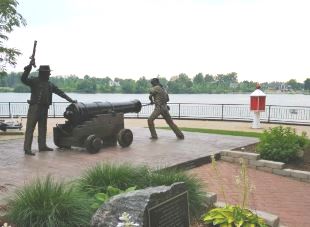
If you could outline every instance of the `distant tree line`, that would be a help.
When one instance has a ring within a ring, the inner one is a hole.
[[[256,82],[246,80],[238,83],[237,73],[231,72],[231,73],[214,75],[198,73],[191,79],[187,74],[182,73],[177,76],[174,76],[169,80],[163,77],[159,76],[158,77],[162,85],[167,89],[169,93],[173,93],[177,94],[182,93],[190,93],[194,94],[201,93],[248,93],[255,90]],[[142,77],[137,80],[116,78],[113,81],[110,77],[101,78],[97,78],[85,75],[83,79],[71,74],[70,76],[61,76],[51,77],[50,80],[61,89],[67,92],[90,93],[148,93],[151,86],[150,81],[144,77]],[[15,73],[13,72],[0,76],[0,92],[29,92],[29,88],[21,83],[20,78],[22,73]],[[262,90],[282,90],[295,91],[310,90],[310,77],[302,83],[298,83],[294,78],[286,82],[277,82],[261,83]],[[36,76],[37,72],[32,72],[29,76]]]

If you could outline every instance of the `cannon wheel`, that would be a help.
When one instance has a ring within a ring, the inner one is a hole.
[[[117,139],[120,146],[122,147],[126,147],[130,146],[133,140],[133,134],[131,130],[127,129],[123,129],[119,131]]]
[[[85,146],[88,151],[93,154],[98,152],[99,151],[103,144],[103,142],[101,138],[97,137],[94,135],[90,135],[90,137],[89,135],[85,141]]]

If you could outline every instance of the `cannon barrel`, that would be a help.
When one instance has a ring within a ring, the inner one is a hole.
[[[128,113],[133,112],[137,113],[141,111],[142,106],[141,102],[138,100],[131,100],[133,101],[123,102],[102,102],[84,103],[80,102],[71,104],[67,107],[65,112],[64,113],[64,117],[69,120],[70,123],[77,124],[82,122],[90,118],[100,114],[113,113],[111,112],[120,113]]]

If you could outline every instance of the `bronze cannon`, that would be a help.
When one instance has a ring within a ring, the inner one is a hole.
[[[61,148],[70,148],[73,146],[86,148],[91,153],[97,153],[102,147],[114,145],[118,144],[123,147],[129,147],[133,140],[133,134],[131,130],[124,128],[124,113],[136,113],[140,112],[142,106],[140,100],[132,100],[134,101],[111,103],[113,102],[74,103],[69,105],[64,112],[64,117],[68,120],[63,124],[58,124],[53,129],[55,145]]]

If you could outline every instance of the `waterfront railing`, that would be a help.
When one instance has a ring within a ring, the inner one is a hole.
[[[249,105],[243,104],[217,104],[195,103],[169,103],[170,111],[171,116],[175,119],[209,120],[224,120],[247,121],[252,121],[253,117],[253,112],[250,111]],[[270,105],[266,105],[266,111],[261,113],[261,122],[278,123],[299,124],[310,125],[310,107],[306,106],[290,106]],[[27,117],[28,103],[26,102],[0,102],[0,118],[17,117]],[[56,118],[63,117],[63,114],[68,104],[67,102],[53,102],[49,109],[48,114],[49,117]],[[152,112],[155,106],[143,106],[142,110],[138,113],[129,113],[125,114],[125,117],[132,118],[147,118]]]

